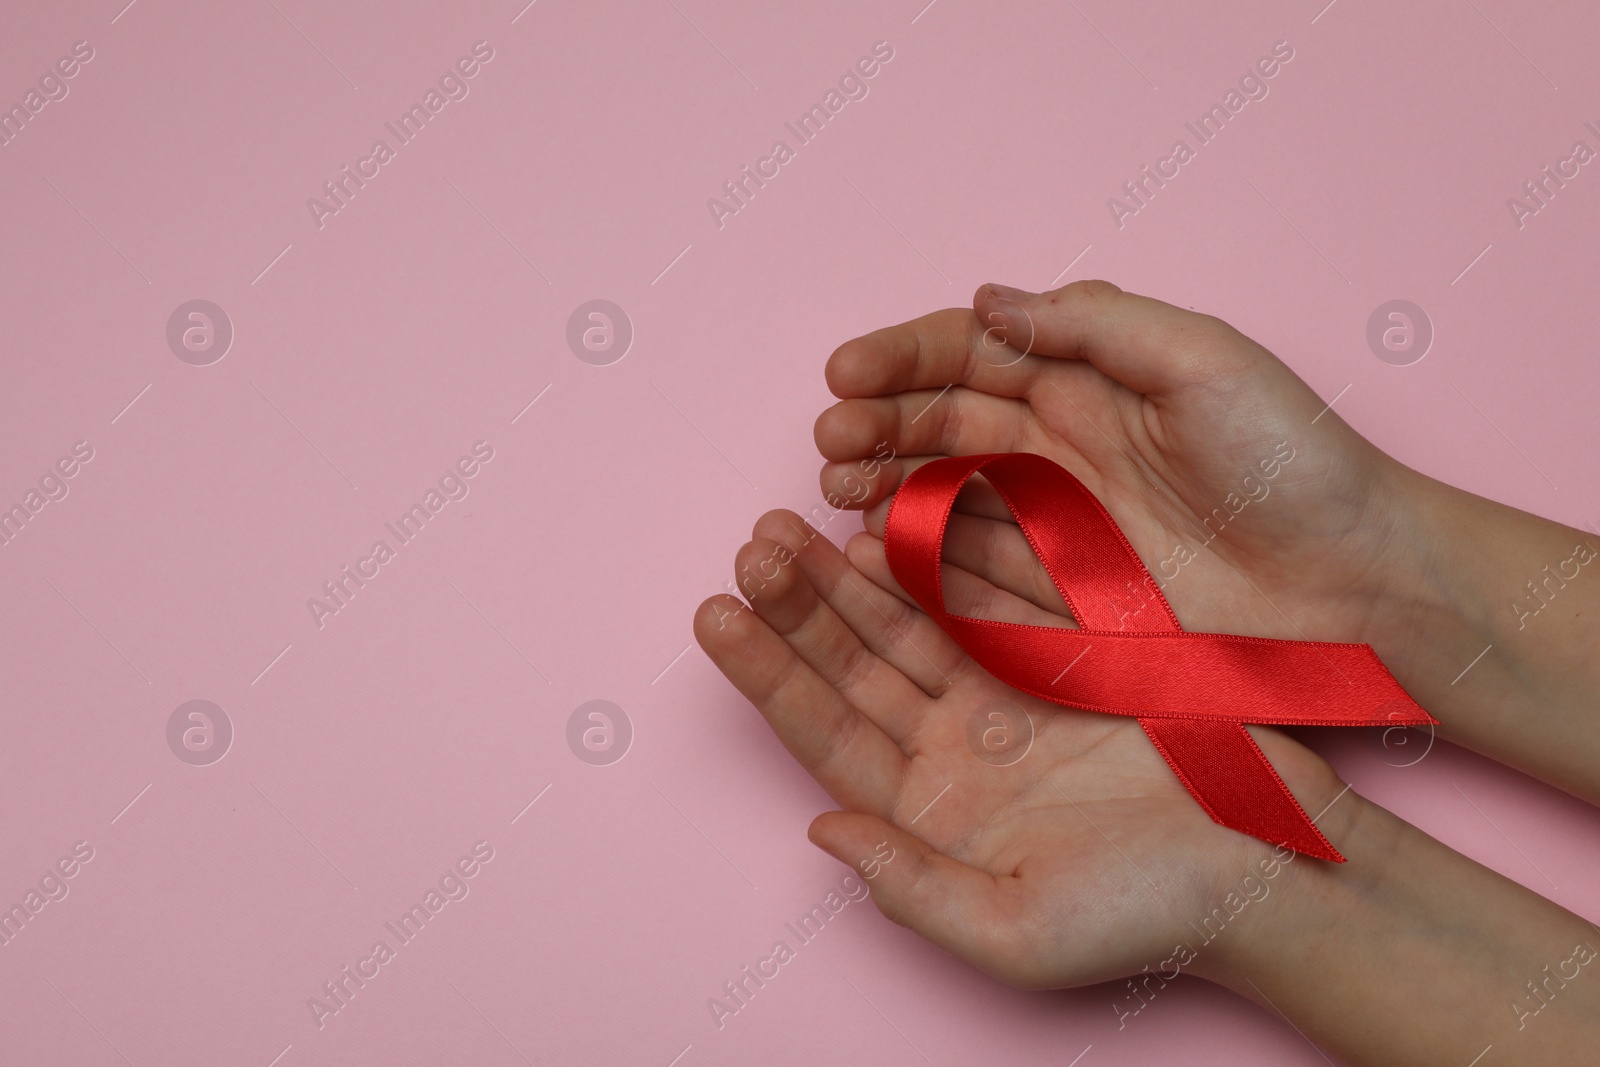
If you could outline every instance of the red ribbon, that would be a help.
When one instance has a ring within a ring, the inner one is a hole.
[[[1244,727],[1244,723],[1321,726],[1433,725],[1437,721],[1412,700],[1367,644],[1291,641],[1185,631],[1134,550],[1104,507],[1072,474],[1043,456],[1016,453],[944,458],[924,465],[907,478],[891,501],[885,537],[886,557],[899,584],[988,672],[1016,689],[1070,708],[1135,717],[1175,773],[1213,821],[1324,860],[1345,861],[1300,806]],[[1031,626],[953,615],[945,611],[939,570],[945,529],[959,489],[980,470],[1006,503],[1082,629]]]

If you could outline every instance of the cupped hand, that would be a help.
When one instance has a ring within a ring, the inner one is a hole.
[[[815,440],[826,461],[821,486],[835,504],[867,509],[867,528],[881,538],[888,499],[909,470],[940,456],[1020,451],[1042,454],[1074,472],[1111,512],[1187,629],[1293,639],[1395,643],[1406,639],[1406,617],[1393,603],[1418,552],[1403,468],[1363,439],[1277,357],[1224,322],[1092,280],[1037,295],[990,284],[977,291],[974,311],[947,309],[849,341],[827,362],[827,382],[841,400],[817,419]],[[945,559],[1056,613],[1066,610],[998,496],[978,483],[960,501],[947,538]],[[888,576],[869,545],[857,545],[851,557],[881,579]],[[895,455],[881,470],[873,455]]]

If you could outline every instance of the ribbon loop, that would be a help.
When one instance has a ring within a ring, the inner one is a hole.
[[[908,477],[891,500],[885,537],[887,561],[900,584],[979,664],[1004,683],[1042,699],[1082,710],[1135,717],[1183,784],[1217,823],[1309,855],[1340,862],[1344,859],[1316,827],[1244,728],[1244,724],[1347,726],[1427,725],[1437,722],[1413,701],[1367,644],[1291,641],[1185,631],[1147,569],[1104,507],[1072,473],[1040,455],[1015,453],[946,458],[924,465]],[[944,534],[957,494],[970,478],[981,471],[1009,507],[1081,629],[1030,626],[952,615],[945,609],[940,573]]]

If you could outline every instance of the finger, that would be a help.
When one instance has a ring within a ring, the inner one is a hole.
[[[1059,612],[1046,609],[1030,599],[1000,587],[979,574],[946,562],[941,565],[941,586],[946,610],[955,615],[1032,626],[1077,628],[1076,622],[1063,605]],[[895,578],[888,564],[882,541],[868,533],[855,535],[846,545],[846,554],[852,565],[874,584],[909,605],[916,603]]]
[[[873,708],[905,708],[908,716],[926,707],[927,697],[909,678],[873,652],[820,596],[802,569],[795,564],[795,550],[762,534],[763,529],[775,532],[791,523],[809,530],[792,512],[769,513],[757,525],[755,538],[739,550],[735,567],[752,608],[820,678],[836,689],[854,707],[870,716]],[[804,537],[789,533],[791,540],[801,541]],[[812,545],[822,538],[813,535]]]
[[[914,694],[883,683],[878,693],[861,692],[861,699],[850,698],[908,752],[914,749],[915,737],[928,720],[927,698],[942,695],[967,665],[967,655],[929,617],[873,584],[852,566],[841,551],[792,512],[775,511],[763,516],[755,530],[758,538],[769,538],[791,550],[805,582],[821,600],[813,612],[819,629],[824,626],[842,628],[849,634],[832,634],[827,640],[832,649],[854,645],[921,690]],[[864,689],[867,678],[857,667],[858,686]]]
[[[942,559],[964,573],[969,573],[1052,614],[1070,616],[1070,609],[1013,516],[1007,515],[1008,522],[977,515],[953,513],[946,527]]]
[[[1125,291],[1107,281],[1078,281],[1041,295],[991,283],[980,287],[974,297],[975,312],[1013,346],[1038,356],[1084,360],[1108,377],[1142,394],[1159,395],[1236,373],[1244,366],[1265,359],[1275,363],[1268,353],[1221,320]]]
[[[830,357],[824,373],[831,392],[841,398],[885,396],[916,389],[939,389],[955,382],[997,397],[1023,397],[1051,361],[1037,356],[1029,356],[1005,345],[998,331],[967,309],[947,309],[873,332],[842,344]]]
[[[994,875],[942,854],[922,840],[873,815],[841,811],[823,813],[813,821],[807,834],[813,843],[852,868],[864,880],[877,907],[890,920],[909,929],[959,957],[1013,984],[1029,986],[1024,939],[1028,930],[1022,881],[1011,874]]]
[[[1024,401],[993,396],[960,386],[900,393],[888,397],[847,399],[829,408],[815,421],[814,436],[819,452],[829,461],[851,461],[879,453],[885,444],[896,454],[925,454],[964,455],[1021,450],[1031,411]]]
[[[837,802],[861,811],[891,813],[908,765],[902,750],[873,723],[857,712],[839,692],[802,661],[796,651],[745,605],[732,596],[717,595],[701,604],[694,619],[695,638],[716,666],[762,714],[787,749]]]

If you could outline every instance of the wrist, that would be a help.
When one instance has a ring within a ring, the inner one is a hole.
[[[1600,537],[1460,490],[1394,463],[1386,477],[1388,498],[1403,501],[1380,582],[1385,591],[1374,604],[1365,639],[1413,697],[1441,721],[1437,734],[1596,803],[1600,803],[1600,708],[1593,694],[1600,689],[1600,667],[1594,657],[1595,618],[1600,617]],[[1527,728],[1535,716],[1540,728]]]
[[[1370,617],[1364,638],[1387,662],[1407,663],[1442,645],[1483,648],[1479,640],[1493,625],[1482,592],[1463,571],[1480,564],[1482,559],[1457,559],[1459,548],[1482,517],[1471,513],[1471,503],[1499,506],[1419,473],[1386,456],[1377,466],[1375,495],[1384,500],[1380,556],[1366,588]]]
[[[1326,836],[1347,858],[1346,864],[1329,863],[1261,842],[1251,861],[1251,874],[1271,888],[1258,894],[1264,907],[1254,909],[1247,922],[1236,924],[1227,938],[1209,940],[1194,973],[1256,1001],[1262,999],[1250,985],[1285,956],[1313,961],[1337,949],[1338,941],[1349,934],[1351,921],[1358,916],[1371,916],[1374,901],[1382,900],[1381,876],[1394,860],[1395,836],[1383,810],[1343,785],[1319,805],[1306,807]],[[1203,924],[1199,936],[1209,936],[1212,930]],[[1251,889],[1241,875],[1240,887]]]
[[[1221,945],[1208,966],[1195,971],[1279,1015],[1303,1034],[1354,1064],[1464,1065],[1492,1046],[1505,1062],[1581,1062],[1600,1038],[1600,931],[1581,918],[1460,855],[1354,792],[1348,792],[1318,822],[1349,862],[1337,865],[1300,856],[1285,866],[1269,899]]]
[[[1600,582],[1587,580],[1588,564],[1600,560],[1600,537],[1473,494],[1390,461],[1384,479],[1387,497],[1399,501],[1397,519],[1390,525],[1391,550],[1380,572],[1378,601],[1391,641],[1403,630],[1409,634],[1403,648],[1447,642],[1474,654],[1492,643],[1505,654],[1529,653],[1535,645],[1519,639],[1551,616],[1575,617]]]

